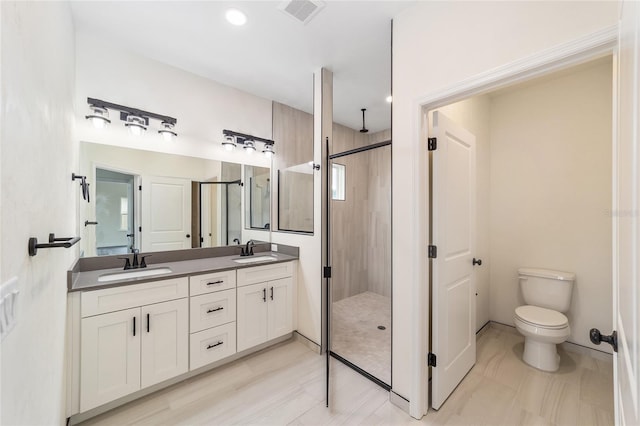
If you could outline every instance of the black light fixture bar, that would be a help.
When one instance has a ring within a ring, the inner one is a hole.
[[[93,98],[86,98],[89,105],[120,111],[120,118],[122,121],[126,121],[128,115],[134,115],[142,117],[145,121],[146,125],[148,125],[149,118],[152,118],[169,123],[176,126],[177,119],[172,117],[158,114],[151,112],[125,106]]]
[[[251,135],[241,133],[225,129],[223,131],[223,135],[228,136],[234,136],[243,140],[236,143],[244,144],[244,140],[250,140],[254,141],[261,142],[268,145],[273,145],[276,143],[272,140],[266,139],[258,137]]]

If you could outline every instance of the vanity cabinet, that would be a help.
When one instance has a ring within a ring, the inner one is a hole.
[[[238,271],[237,306],[237,348],[238,352],[251,348],[267,341],[284,335],[293,331],[293,266],[291,262],[244,269]],[[261,277],[268,277],[268,281],[257,282]]]
[[[83,293],[81,299],[81,311],[83,316],[81,320],[80,379],[80,410],[85,411],[188,371],[188,341],[189,335],[187,277],[100,290]],[[178,299],[158,302],[159,295],[169,294]],[[105,309],[114,311],[104,313]],[[132,308],[131,304],[139,305]]]
[[[190,285],[190,370],[194,370],[232,355],[236,353],[236,271],[232,270],[218,273],[199,275],[189,277]]]

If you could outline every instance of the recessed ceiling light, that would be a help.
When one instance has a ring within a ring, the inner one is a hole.
[[[386,101],[387,103],[391,103],[392,101],[392,97],[391,95],[386,97]]]
[[[247,20],[247,18],[245,14],[244,13],[237,9],[230,9],[226,12],[225,16],[228,22],[232,24],[237,26],[241,26],[245,24]]]

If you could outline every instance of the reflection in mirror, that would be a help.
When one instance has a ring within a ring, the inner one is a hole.
[[[145,252],[225,245],[234,244],[234,239],[243,242],[242,216],[243,198],[241,180],[242,165],[200,158],[146,151],[101,144],[82,142],[80,146],[80,169],[95,185],[90,186],[92,202],[80,204],[81,256],[94,256],[127,253],[135,249]],[[270,240],[265,232],[261,240]]]
[[[313,166],[307,163],[303,163],[283,170],[278,170],[278,217],[279,229],[285,231],[311,233],[313,232]]]
[[[271,188],[270,169],[256,166],[245,165],[245,207],[245,227],[248,229],[270,229],[270,198]]]
[[[313,220],[313,169],[309,164],[313,159],[313,116],[307,113],[276,102],[273,102],[273,139],[279,144],[278,155],[273,157],[273,167],[275,171],[277,190],[273,201],[275,225],[272,229],[278,231],[297,232],[312,234],[314,229]]]

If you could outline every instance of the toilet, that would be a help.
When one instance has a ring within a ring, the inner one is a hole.
[[[516,329],[525,337],[523,360],[529,365],[541,370],[551,372],[558,370],[560,358],[557,350],[556,345],[566,341],[570,334],[570,327],[567,318],[564,314],[570,307],[573,284],[575,280],[575,274],[566,272],[545,269],[529,268],[520,268],[518,271],[520,284],[525,304],[516,308],[514,319]]]

